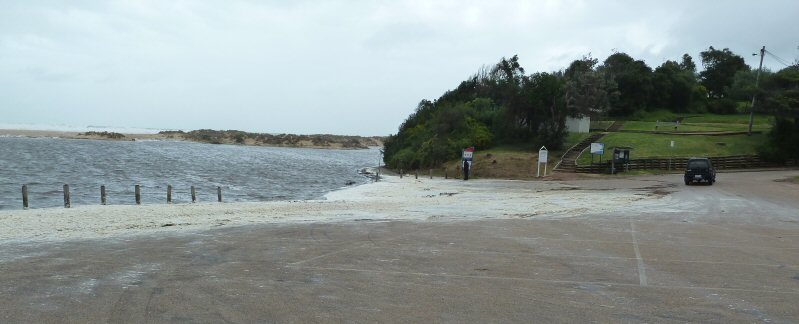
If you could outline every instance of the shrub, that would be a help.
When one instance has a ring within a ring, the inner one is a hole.
[[[733,114],[737,113],[737,109],[738,105],[736,101],[728,98],[720,98],[722,99],[713,100],[708,103],[708,111],[712,113],[719,114]]]

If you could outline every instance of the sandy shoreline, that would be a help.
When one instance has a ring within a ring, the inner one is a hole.
[[[254,133],[244,133],[250,136],[263,136],[272,137],[272,141],[248,137],[242,138],[240,143],[229,135],[221,134],[225,132],[237,132],[235,131],[214,131],[200,130],[211,134],[200,134],[207,136],[220,136],[212,140],[201,140],[183,133],[113,133],[122,134],[122,138],[113,138],[96,133],[90,134],[83,132],[56,130],[10,129],[0,129],[0,137],[49,138],[84,140],[125,141],[170,141],[252,146],[302,148],[325,149],[366,149],[370,147],[379,147],[383,145],[382,139],[375,137],[349,136],[320,134],[312,135],[282,134],[278,135]],[[361,145],[352,144],[353,140]],[[274,139],[275,135],[280,139]]]
[[[47,130],[34,130],[12,129],[0,129],[0,137],[20,137],[43,138],[55,138],[78,139],[114,140],[170,140],[170,138],[160,134],[133,134],[125,133],[125,139],[110,139],[106,137],[94,135],[81,135],[82,132],[61,131]]]
[[[580,190],[571,185],[550,181],[483,180],[470,181],[400,178],[388,176],[380,181],[329,193],[325,200],[242,203],[214,203],[134,206],[128,205],[98,206],[77,206],[69,209],[58,208],[0,211],[0,243],[36,241],[53,241],[95,239],[109,237],[150,234],[166,232],[200,231],[221,227],[276,223],[324,222],[393,220],[429,221],[473,220],[491,218],[567,217],[589,213],[606,212],[643,203],[661,201],[664,197],[636,190]]]

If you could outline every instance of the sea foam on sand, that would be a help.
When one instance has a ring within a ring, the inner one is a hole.
[[[324,200],[259,202],[255,203],[211,203],[160,205],[73,206],[73,208],[58,208],[0,211],[0,243],[32,241],[50,241],[73,240],[184,231],[199,231],[228,226],[239,226],[251,224],[313,222],[338,222],[360,220],[374,220],[449,221],[494,218],[564,217],[590,213],[612,211],[636,201],[653,200],[657,197],[632,191],[586,191],[551,181],[471,180],[418,179],[381,176],[381,181],[349,188],[327,194]]]

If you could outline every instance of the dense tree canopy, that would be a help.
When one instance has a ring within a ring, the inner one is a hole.
[[[706,69],[699,74],[702,84],[707,90],[710,98],[724,98],[727,94],[727,89],[733,82],[735,75],[738,71],[746,71],[750,70],[749,66],[745,64],[744,59],[740,56],[733,53],[728,49],[718,50],[711,45],[708,50],[700,53],[702,64]]]
[[[776,122],[769,135],[769,145],[764,148],[762,154],[771,160],[782,161],[791,159],[795,161],[799,160],[799,66],[795,65],[779,71],[773,74],[761,75],[761,82],[762,86],[758,91],[759,102],[758,109],[774,115]]]
[[[611,116],[625,118],[642,111],[662,109],[680,113],[743,113],[752,95],[762,96],[760,110],[783,116],[771,136],[777,140],[799,142],[799,124],[796,119],[799,114],[799,72],[795,66],[773,74],[761,74],[761,87],[754,87],[754,74],[740,56],[727,49],[717,50],[711,46],[700,54],[704,70],[698,73],[692,57],[686,53],[678,61],[667,61],[654,69],[625,53],[614,53],[599,64],[599,60],[587,56],[574,61],[562,71],[526,73],[517,55],[502,59],[495,65],[482,68],[472,76],[434,101],[422,100],[414,111],[400,126],[397,134],[389,136],[385,144],[385,161],[388,167],[405,169],[436,166],[458,157],[462,149],[471,146],[483,149],[496,145],[523,143],[546,146],[551,149],[559,149],[566,135],[565,122],[567,117],[589,116],[595,120]]]
[[[609,78],[615,80],[620,95],[611,102],[611,107],[608,113],[612,116],[629,116],[637,110],[648,109],[649,98],[653,91],[652,82],[652,70],[642,60],[636,60],[624,53],[614,53],[607,58],[599,69],[604,74]]]
[[[563,91],[567,108],[571,116],[589,116],[596,120],[601,119],[607,112],[610,106],[610,101],[616,101],[618,97],[617,85],[612,78],[607,78],[594,69],[599,60],[589,57],[584,57],[583,59],[573,61],[568,68],[564,71],[565,82]]]
[[[650,106],[667,109],[676,112],[687,112],[693,102],[701,102],[705,96],[704,89],[699,87],[694,74],[695,65],[691,62],[691,56],[684,55],[682,64],[672,61],[667,61],[653,71],[652,82],[652,87],[654,90],[650,98],[651,99]]]

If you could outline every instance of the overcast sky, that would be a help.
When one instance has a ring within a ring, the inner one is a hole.
[[[573,1],[319,1],[247,0],[193,1],[132,0],[114,1],[0,1],[0,124],[53,124],[175,129],[231,129],[274,133],[380,135],[396,133],[398,127],[422,99],[435,99],[484,66],[517,53],[526,72],[562,70],[572,61],[590,53],[601,61],[614,51],[625,52],[655,68],[667,59],[676,60],[688,52],[699,65],[699,52],[710,46],[730,49],[756,68],[758,58],[750,55],[762,47],[791,63],[799,57],[799,1]],[[784,67],[767,56],[764,65],[775,70]]]

